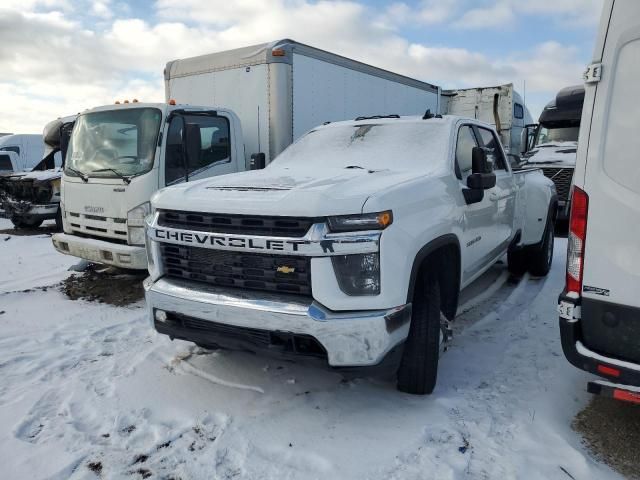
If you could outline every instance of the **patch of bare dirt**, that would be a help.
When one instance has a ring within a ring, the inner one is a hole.
[[[640,459],[637,448],[640,443],[640,406],[626,403],[604,397],[594,396],[589,405],[576,416],[573,423],[573,428],[583,436],[584,442],[595,457],[606,463],[625,477],[631,479],[640,479]]]
[[[61,283],[61,290],[72,300],[81,299],[118,306],[126,306],[134,303],[144,298],[144,293],[142,282],[147,275],[146,271],[129,271],[89,264],[83,272],[70,276]]]

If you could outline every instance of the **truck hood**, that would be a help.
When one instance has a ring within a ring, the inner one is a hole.
[[[216,213],[256,214],[282,216],[321,216],[360,213],[365,202],[371,195],[415,178],[416,172],[383,170],[375,171],[357,168],[339,169],[328,169],[320,172],[316,169],[277,167],[273,166],[266,169],[232,174],[180,185],[164,189],[157,193],[152,200],[155,207],[161,209],[196,211],[204,211]]]
[[[528,163],[537,165],[546,164],[561,167],[575,167],[577,151],[577,142],[553,142],[539,145],[525,154],[525,159]]]

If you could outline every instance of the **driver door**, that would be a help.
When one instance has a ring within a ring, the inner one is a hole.
[[[168,129],[165,153],[164,184],[168,186],[185,181],[197,180],[208,177],[230,173],[237,171],[236,165],[232,160],[230,137],[230,123],[228,118],[219,115],[196,113],[191,114],[187,113],[174,115]]]

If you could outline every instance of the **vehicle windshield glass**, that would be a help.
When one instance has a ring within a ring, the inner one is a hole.
[[[74,170],[90,176],[118,177],[112,169],[125,176],[138,175],[147,172],[152,168],[161,120],[161,110],[154,108],[132,108],[128,109],[93,112],[79,116],[72,133],[67,153],[66,174],[75,175]]]
[[[555,128],[549,128],[540,126],[537,133],[535,144],[534,146],[548,144],[570,142],[578,142],[579,128],[578,126]]]
[[[271,164],[279,167],[298,166],[307,166],[319,168],[360,168],[376,170],[389,170],[420,169],[431,170],[438,166],[446,165],[447,151],[449,138],[447,125],[440,121],[409,122],[398,120],[397,123],[377,123],[337,125],[310,131],[282,152]]]

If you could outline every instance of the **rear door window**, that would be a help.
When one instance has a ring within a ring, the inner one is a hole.
[[[11,171],[13,170],[13,166],[12,164],[10,155],[6,154],[0,154],[0,171]]]

